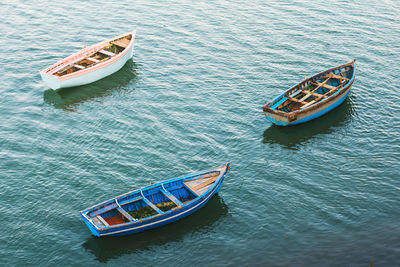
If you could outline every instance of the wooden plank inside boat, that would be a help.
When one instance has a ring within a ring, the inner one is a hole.
[[[319,89],[319,87],[324,87],[328,89],[333,90],[337,88],[338,87],[330,86],[332,85],[328,85],[325,83],[321,83],[314,81],[316,82],[312,82],[313,85],[317,85]]]
[[[135,219],[128,213],[122,208],[118,207],[117,209],[124,217],[130,221],[136,221],[136,219]]]
[[[85,67],[77,64],[72,65],[76,68],[81,69],[79,70],[85,69]]]
[[[306,102],[303,100],[302,100],[295,98],[289,97],[288,96],[289,100],[303,104],[304,104],[308,103]]]
[[[331,77],[329,76],[326,80],[321,83],[318,84],[318,86],[310,91],[311,92],[307,94],[301,99],[299,100],[303,101],[312,95],[310,93],[313,92],[314,92],[319,89],[319,88],[327,83]],[[313,82],[310,83],[313,84]]]
[[[312,93],[310,94],[318,97],[321,98],[325,98],[329,97],[323,94],[319,94],[314,92],[308,91],[304,90],[306,91],[302,91],[307,94]]]
[[[128,46],[130,42],[131,41],[125,38],[124,38],[111,42],[113,44],[121,47],[124,48],[128,47]]]
[[[349,81],[350,81],[350,79],[342,76],[341,75],[337,75],[332,73],[329,74],[324,76],[323,78],[324,78],[331,76],[329,77],[342,80]]]
[[[143,197],[142,195],[143,199],[146,203],[146,204],[156,211],[157,213],[162,214],[163,212],[149,200],[143,195]]]
[[[185,182],[184,184],[193,192],[198,195],[202,195],[197,191],[199,190],[204,187],[205,187],[213,183],[218,179],[220,172],[216,172],[208,175],[206,177],[202,177],[198,179],[191,181]]]
[[[107,51],[103,49],[101,50],[99,50],[99,52],[110,57],[115,56],[115,53],[108,51]]]
[[[86,59],[95,63],[99,63],[100,61],[100,60],[90,57],[86,58]]]
[[[103,225],[108,226],[110,225],[100,216],[97,216],[93,218],[93,220],[97,220],[101,222]]]
[[[317,102],[318,101],[314,100],[300,107],[300,109],[306,108],[307,107]]]
[[[161,192],[168,198],[178,206],[178,208],[182,208],[182,204],[183,205],[181,201],[177,199],[173,194],[168,191],[163,188],[165,187],[162,187]]]

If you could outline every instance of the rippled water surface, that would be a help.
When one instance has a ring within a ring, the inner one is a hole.
[[[144,1],[127,3],[123,1],[34,1],[0,2],[0,71],[1,75],[0,96],[0,199],[0,250],[2,264],[25,265],[154,265],[216,265],[249,264],[276,266],[346,266],[368,266],[373,260],[377,266],[400,266],[400,121],[399,117],[400,7],[399,1],[214,1]],[[79,211],[101,201],[159,180],[221,165],[229,160],[232,168],[219,194],[197,213],[176,223],[154,230],[126,237],[98,239],[93,237],[79,216]],[[357,58],[358,72],[350,97],[340,107],[321,118],[306,124],[287,128],[275,128],[264,117],[261,107],[270,99],[304,78],[331,67],[348,62]],[[81,48],[137,28],[137,37],[133,59],[114,75],[87,86],[51,91],[41,80],[39,71]]]

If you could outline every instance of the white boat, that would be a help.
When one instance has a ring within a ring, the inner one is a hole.
[[[135,38],[136,30],[121,35],[86,48],[68,57],[61,60],[40,72],[40,73],[43,80],[50,88],[55,89],[78,86],[88,84],[99,80],[116,72],[123,67],[128,60],[133,56],[133,45]]]

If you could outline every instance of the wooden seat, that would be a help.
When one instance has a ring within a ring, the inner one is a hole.
[[[118,46],[119,46],[123,48],[125,48],[129,46],[130,40],[126,39],[127,38],[123,38],[115,41],[113,41],[110,43]]]
[[[162,214],[164,213],[156,206],[150,201],[146,198],[143,198],[143,199],[146,203],[147,205],[154,209],[157,213]]]
[[[126,218],[130,221],[136,221],[136,219],[135,219],[128,213],[123,209],[124,208],[119,207],[116,209]]]
[[[185,182],[183,183],[193,192],[197,195],[200,196],[201,194],[197,191],[213,183],[219,178],[220,174],[220,172],[218,172],[214,174],[208,177],[211,177],[207,179],[202,178],[197,180],[205,180],[200,183],[194,184],[196,185],[191,185],[190,182],[194,182],[195,181],[191,181]]]
[[[322,86],[326,84],[329,80],[331,77],[332,76],[327,76],[326,80],[325,80],[321,83],[318,84],[316,88],[313,89],[307,94],[302,98],[299,100],[303,101],[312,95],[310,94],[317,90]],[[311,84],[313,84],[313,81],[311,81]]]
[[[324,87],[328,89],[333,90],[337,88],[338,87],[335,87],[330,85],[324,84],[326,83],[321,83],[314,81],[310,83],[319,87],[317,88],[322,87]]]
[[[86,59],[95,63],[99,63],[100,61],[100,60],[90,57],[86,58]]]
[[[319,94],[314,92],[304,90],[303,92],[307,94],[309,94],[310,92],[310,94],[320,98],[325,98],[329,97],[323,94]]]
[[[72,66],[74,67],[82,70],[86,68],[85,67],[81,65],[75,64]]]
[[[99,52],[110,57],[115,56],[115,54],[111,52],[107,51],[103,49],[98,51]]]
[[[195,192],[196,191],[215,182],[218,178],[220,176],[214,176],[214,177],[209,179],[202,183],[192,188]]]
[[[156,206],[150,201],[145,197],[144,196],[142,190],[141,192],[143,201],[149,206],[154,209],[157,213],[161,214],[165,213],[163,212]]]
[[[312,95],[316,97],[315,99],[307,103],[300,107],[300,109],[303,109],[317,102],[322,98],[327,98],[329,97],[323,94],[319,94],[314,92],[308,91],[304,90],[306,91],[302,91],[308,95]]]
[[[93,217],[102,223],[103,225],[108,226],[110,225],[102,218],[102,217],[98,215],[99,216]]]
[[[66,71],[70,68],[74,66],[74,63],[70,64],[69,64],[63,67],[56,72],[56,73],[60,74]]]
[[[171,193],[164,188],[164,186],[162,186],[161,192],[168,198],[178,206],[178,208],[182,208],[183,203],[179,200]]]
[[[292,97],[288,97],[288,99],[294,102],[303,103],[301,104],[305,104],[308,103],[303,100],[297,99]]]
[[[351,80],[347,78],[340,75],[336,75],[336,74],[331,73],[326,75],[322,78],[332,77],[330,78],[340,79],[348,81],[349,81]]]
[[[302,109],[303,109],[317,102],[317,100],[313,100],[304,105],[299,108]]]

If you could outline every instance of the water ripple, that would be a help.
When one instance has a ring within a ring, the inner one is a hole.
[[[344,0],[329,3],[318,1],[263,1],[175,2],[137,2],[133,5],[111,1],[69,2],[24,1],[0,4],[0,34],[0,70],[3,74],[0,101],[0,159],[3,226],[0,231],[3,264],[22,265],[92,265],[97,263],[118,264],[154,262],[171,265],[226,265],[230,264],[285,265],[369,265],[373,259],[381,265],[396,266],[400,249],[398,240],[399,202],[399,96],[396,89],[399,68],[400,5],[398,1],[358,2]],[[94,239],[79,217],[79,211],[90,205],[156,181],[223,164],[231,161],[232,169],[219,194],[197,213],[175,224],[142,234],[115,239]],[[306,77],[353,59],[358,59],[358,74],[350,96],[342,105],[319,120],[285,129],[272,126],[262,115],[262,105]],[[39,71],[83,47],[136,28],[138,29],[134,57],[118,73],[86,86],[57,90],[49,90],[40,79]]]

